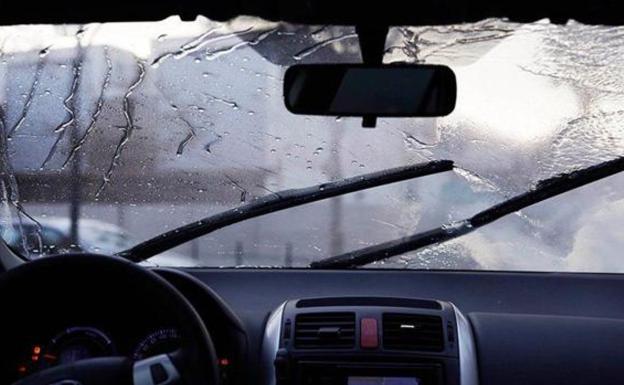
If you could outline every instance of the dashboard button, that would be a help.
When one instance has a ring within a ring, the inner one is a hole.
[[[373,349],[379,347],[379,342],[377,322],[376,318],[363,318],[361,321],[361,327],[360,346],[363,348]]]

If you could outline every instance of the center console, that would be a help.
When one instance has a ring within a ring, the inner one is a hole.
[[[469,322],[454,305],[448,302],[422,299],[395,298],[348,297],[340,298],[329,297],[292,300],[283,304],[272,313],[267,323],[263,345],[263,361],[266,385],[476,385],[478,381],[474,343]]]

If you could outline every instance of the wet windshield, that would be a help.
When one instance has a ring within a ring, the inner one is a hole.
[[[621,156],[624,152],[624,129],[620,122],[624,109],[624,29],[577,24],[555,25],[546,20],[524,25],[494,19],[463,25],[391,28],[383,62],[448,64],[455,71],[458,83],[457,109],[446,118],[380,119],[376,129],[362,128],[361,119],[294,116],[287,111],[282,102],[282,78],[287,67],[296,63],[361,62],[360,51],[353,27],[290,25],[243,17],[223,24],[202,18],[185,23],[174,17],[155,23],[17,26],[0,28],[0,230],[5,241],[26,258],[73,251],[115,253],[171,229],[282,189],[303,187],[375,171],[437,159],[454,159],[455,171],[348,195],[246,221],[190,242],[153,259],[158,265],[307,267],[310,262],[468,217],[480,210],[531,188],[538,180]],[[621,219],[624,213],[624,176],[618,175],[516,213],[462,238],[374,264],[367,267],[623,272]]]

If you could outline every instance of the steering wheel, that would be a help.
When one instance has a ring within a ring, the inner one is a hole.
[[[136,301],[152,301],[161,307],[155,311],[166,312],[174,318],[180,332],[180,348],[176,351],[136,361],[126,357],[110,357],[90,358],[41,370],[17,381],[13,385],[171,385],[179,384],[196,385],[218,385],[218,368],[216,354],[210,337],[200,317],[190,303],[169,283],[151,271],[120,258],[91,254],[69,254],[60,256],[48,257],[26,263],[0,276],[0,306],[3,316],[19,315],[24,310],[25,304],[53,287],[58,301],[70,301],[79,307],[86,297],[105,298],[107,293],[122,292],[129,296],[136,296]],[[118,309],[120,313],[128,309]],[[126,323],[133,319],[124,319]],[[122,319],[125,314],[118,314]]]

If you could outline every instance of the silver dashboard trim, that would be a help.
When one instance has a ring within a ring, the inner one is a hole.
[[[454,310],[457,328],[459,355],[460,377],[460,385],[478,385],[478,377],[477,354],[471,325],[469,321],[459,309],[453,304],[451,304]]]
[[[262,343],[261,367],[263,372],[263,385],[276,385],[275,367],[274,364],[279,346],[283,313],[286,302],[284,302],[270,314],[265,327],[265,331]]]
[[[472,327],[469,321],[459,309],[455,305],[451,303],[455,316],[456,323],[459,354],[460,380],[460,385],[478,385],[478,375],[477,356]],[[279,347],[283,314],[286,303],[285,301],[271,313],[266,323],[262,346],[261,366],[263,373],[263,385],[276,385],[275,369],[274,363]]]

